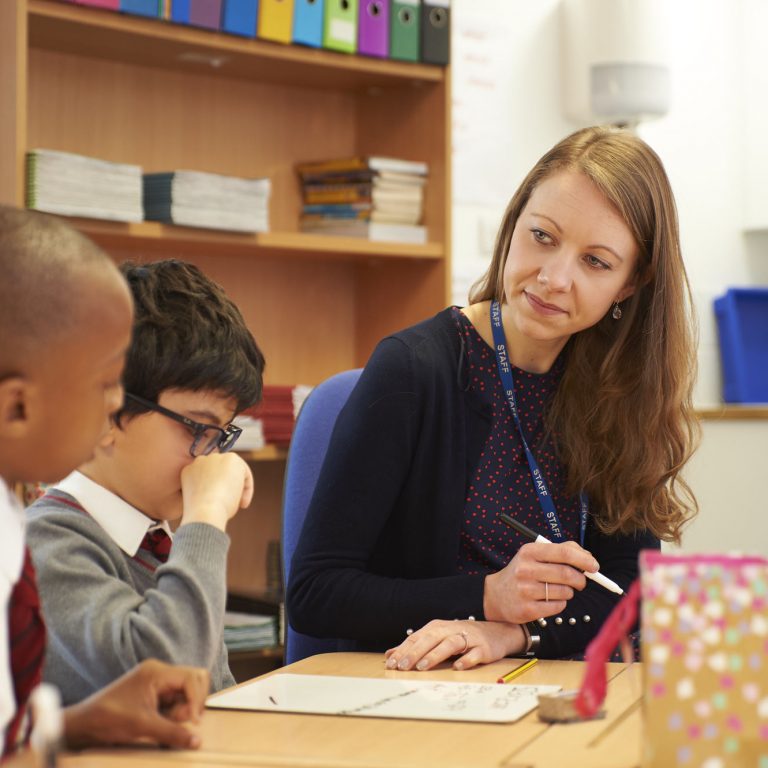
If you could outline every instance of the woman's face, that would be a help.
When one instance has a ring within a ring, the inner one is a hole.
[[[506,309],[505,316],[511,320],[516,330],[528,339],[564,345],[571,335],[592,326],[605,316],[615,301],[621,301],[631,295],[638,256],[638,247],[628,226],[589,178],[579,171],[565,170],[548,177],[533,192],[514,229],[503,274]]]

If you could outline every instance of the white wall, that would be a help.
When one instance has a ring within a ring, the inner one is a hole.
[[[701,512],[683,533],[682,549],[686,551],[711,551],[726,552],[737,551],[768,556],[768,519],[763,478],[766,471],[766,444],[768,440],[768,428],[765,421],[748,421],[741,423],[708,421],[704,423],[703,447],[691,460],[687,468],[686,476],[701,505]]]
[[[678,44],[670,50],[673,89],[672,108],[665,118],[642,126],[639,132],[659,153],[664,160],[678,200],[683,248],[695,296],[700,322],[700,372],[695,401],[700,404],[718,403],[720,399],[719,361],[712,300],[729,286],[759,283],[768,284],[768,249],[760,236],[751,236],[751,243],[742,231],[744,219],[743,166],[749,159],[744,152],[744,117],[748,99],[755,100],[755,94],[744,93],[743,47],[746,4],[740,0],[676,0],[669,4],[670,23],[679,31]],[[765,114],[768,118],[768,105],[763,105]]]
[[[637,132],[655,148],[665,162],[678,202],[682,243],[700,322],[699,375],[694,399],[699,406],[718,404],[721,398],[718,347],[711,301],[731,285],[768,284],[768,233],[744,234],[743,170],[750,159],[745,150],[744,119],[768,118],[767,94],[750,92],[744,66],[755,64],[755,50],[745,51],[761,0],[676,0],[665,3],[665,22],[673,31],[669,56],[672,84],[671,110],[664,118],[641,124]],[[468,281],[478,278],[488,264],[496,226],[509,196],[541,153],[579,125],[566,120],[560,112],[560,94],[558,0],[453,0],[454,174],[453,246],[455,302],[465,304]],[[686,473],[701,503],[701,515],[684,539],[685,548],[719,550],[735,547],[746,531],[748,550],[768,554],[768,531],[754,527],[760,517],[768,520],[768,507],[758,486],[768,440],[768,421],[706,423],[703,445]]]
[[[454,301],[466,304],[466,286],[487,268],[496,230],[507,202],[530,167],[540,155],[575,127],[560,114],[559,67],[558,0],[452,0],[453,31],[452,71],[454,100],[453,253],[455,282]]]

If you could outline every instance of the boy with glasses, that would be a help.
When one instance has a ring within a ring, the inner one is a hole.
[[[230,423],[236,415],[260,400],[264,359],[235,304],[193,265],[171,260],[142,265],[126,264],[121,269],[133,293],[136,320],[123,374],[125,400],[91,458],[29,508],[28,527],[48,624],[49,649],[43,677],[60,688],[65,703],[77,702],[147,657],[204,667],[210,671],[213,692],[234,683],[222,638],[226,593],[227,521],[251,502],[253,477],[245,461],[230,451],[240,431]]]
[[[93,446],[106,429],[108,416],[122,404],[121,372],[132,326],[132,301],[127,285],[105,253],[58,218],[0,205],[0,499],[0,762],[17,753],[11,764],[30,764],[28,751],[16,752],[29,736],[29,698],[40,681],[45,648],[45,627],[33,569],[25,543],[24,512],[12,490],[15,483],[56,480],[93,454]],[[146,661],[77,705],[64,710],[64,736],[69,747],[100,743],[130,743],[137,740],[187,748],[199,746],[199,737],[181,723],[200,718],[209,686],[209,675],[205,669],[172,666],[158,661]]]

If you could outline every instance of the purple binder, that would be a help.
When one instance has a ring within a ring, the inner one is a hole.
[[[387,58],[389,54],[389,30],[390,0],[361,0],[359,8],[358,23],[358,54]]]
[[[189,15],[189,24],[215,30],[220,29],[221,22],[222,0],[191,0]]]

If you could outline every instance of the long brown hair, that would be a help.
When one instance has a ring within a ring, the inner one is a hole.
[[[593,127],[574,132],[545,154],[529,173],[507,206],[489,270],[470,292],[470,303],[503,298],[503,271],[515,225],[536,186],[554,173],[570,169],[584,173],[614,206],[632,232],[639,249],[635,293],[622,303],[623,317],[617,321],[609,313],[595,325],[574,335],[568,342],[565,372],[546,419],[568,473],[568,493],[587,492],[597,526],[606,533],[648,530],[663,540],[679,541],[682,526],[698,511],[696,499],[679,473],[697,445],[699,429],[692,407],[692,390],[696,367],[693,309],[689,285],[681,253],[676,207],[667,175],[657,154],[635,134],[609,127]]]

